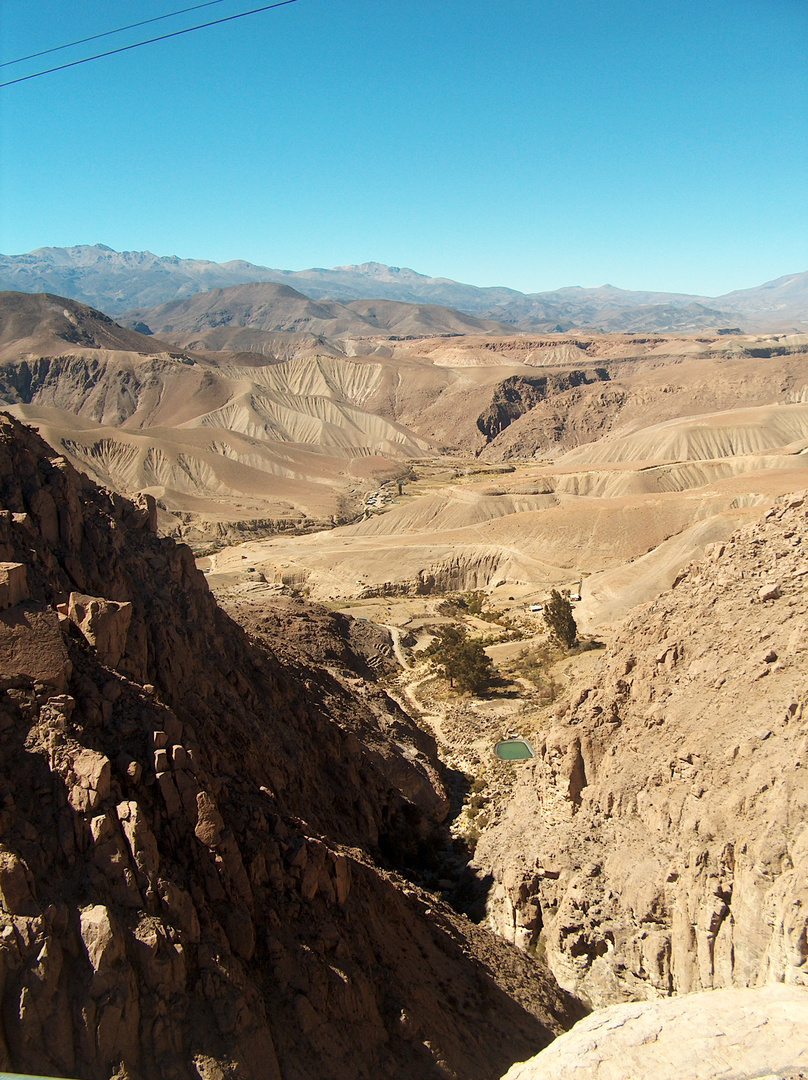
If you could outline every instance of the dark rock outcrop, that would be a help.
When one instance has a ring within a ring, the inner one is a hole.
[[[494,388],[491,404],[477,419],[477,427],[490,443],[513,422],[549,397],[562,393],[572,388],[610,379],[605,368],[598,368],[591,372],[575,370],[538,376],[515,375],[504,380]]]

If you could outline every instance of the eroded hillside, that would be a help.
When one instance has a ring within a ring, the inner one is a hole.
[[[222,558],[222,572],[234,573],[243,553],[254,570],[325,599],[359,594],[366,589],[424,590],[509,586],[507,597],[527,588],[538,600],[552,586],[584,578],[582,620],[591,627],[613,619],[670,585],[682,565],[713,541],[720,540],[778,494],[804,486],[808,427],[805,336],[591,334],[427,337],[408,341],[387,332],[327,339],[312,333],[239,326],[257,352],[188,351],[188,332],[168,344],[120,327],[79,304],[56,297],[7,294],[0,306],[4,363],[0,368],[0,397],[12,413],[30,422],[77,467],[122,494],[146,492],[158,499],[161,528],[198,546],[282,534],[290,539]],[[183,304],[216,335],[232,330],[214,303],[197,296]],[[243,287],[239,319],[273,326],[272,303],[253,311],[254,289]],[[293,307],[310,302],[295,292]],[[321,533],[301,543],[298,533]]]
[[[682,572],[673,589],[620,624],[602,676],[576,684],[538,737],[537,761],[523,765],[510,800],[481,838],[474,857],[482,873],[491,873],[497,883],[489,899],[489,919],[502,935],[545,954],[560,982],[595,1004],[717,987],[752,986],[774,981],[808,985],[807,915],[808,709],[808,599],[805,552],[808,541],[808,502],[804,493],[780,501],[764,518],[708,548],[705,560]]]

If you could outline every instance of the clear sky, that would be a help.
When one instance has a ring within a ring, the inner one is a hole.
[[[808,269],[808,2],[804,0],[300,0],[285,7],[0,89],[0,252],[15,255],[39,247],[90,243],[221,261],[237,258],[287,270],[376,260],[480,285],[506,285],[526,291],[603,284],[714,295]],[[190,5],[189,0],[0,0],[0,59],[4,60]],[[261,0],[223,0],[208,9],[0,71],[3,80],[119,45],[258,6]]]

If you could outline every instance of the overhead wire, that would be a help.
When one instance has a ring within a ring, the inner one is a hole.
[[[0,83],[0,89],[49,74],[87,63],[102,58],[118,54],[151,44],[238,19],[298,2],[298,0],[278,0],[276,2],[205,23],[160,35],[156,37],[124,46],[77,60],[61,64],[52,68],[30,74]]]
[[[223,2],[223,0],[204,0],[206,1],[180,10],[137,22],[115,29],[99,33],[74,41],[35,52],[19,58],[0,63],[0,68],[13,65],[42,56],[73,47],[139,27],[160,21]]]

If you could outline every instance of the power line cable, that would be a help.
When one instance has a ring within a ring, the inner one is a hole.
[[[17,64],[22,62],[106,37],[193,11],[223,2],[223,0],[208,0],[202,3],[163,15],[144,20],[115,29],[89,36],[75,41],[39,51],[20,58],[0,63],[0,68]]]
[[[277,2],[195,26],[157,36],[157,37],[118,48],[78,60],[62,64],[55,67],[10,80],[0,83],[0,89],[48,74],[135,49],[147,45],[193,32],[199,30],[284,6],[297,2],[297,0],[279,0]]]

